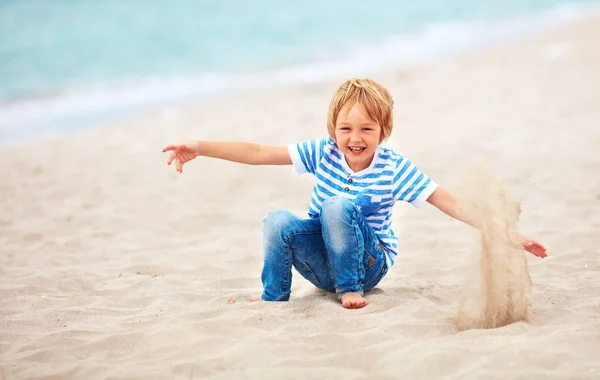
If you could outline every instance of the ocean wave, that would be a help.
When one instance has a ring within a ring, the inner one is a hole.
[[[469,22],[452,22],[438,23],[425,26],[415,33],[389,37],[376,44],[357,47],[343,55],[336,54],[336,59],[323,59],[299,66],[247,73],[216,73],[190,77],[147,78],[123,83],[104,83],[82,88],[73,88],[57,93],[0,103],[0,142],[5,143],[64,133],[103,123],[150,108],[164,106],[191,99],[214,95],[228,91],[238,91],[290,84],[311,83],[353,76],[365,76],[379,71],[411,67],[448,55],[459,54],[485,46],[542,31],[599,13],[600,9],[596,6],[566,6],[562,5],[547,11],[502,20]]]

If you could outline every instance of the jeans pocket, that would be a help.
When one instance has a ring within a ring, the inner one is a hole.
[[[376,259],[367,251],[365,249],[363,257],[363,265],[366,271],[367,271],[376,263]]]
[[[387,268],[385,260],[385,254],[378,255],[373,255],[366,251],[365,252],[363,261],[365,270],[365,276],[363,285],[366,292],[377,285],[385,275],[387,272]]]
[[[377,261],[381,261],[385,260],[385,253],[383,252],[383,248],[380,242],[372,242],[370,247],[365,246],[365,249],[363,257],[363,266],[367,272],[373,266],[378,264]]]

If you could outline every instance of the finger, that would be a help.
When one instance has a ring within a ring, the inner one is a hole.
[[[541,244],[536,242],[534,245],[534,249],[538,251],[541,255],[546,256],[546,248]]]
[[[172,161],[174,160],[176,156],[176,152],[172,152],[168,159],[167,164],[170,165],[171,165]]]
[[[537,257],[543,258],[545,255],[544,250],[540,249],[539,248],[537,245],[531,244],[524,244],[524,249],[528,252]]]
[[[169,151],[171,150],[175,150],[176,146],[174,145],[167,145],[169,146],[164,147],[162,151],[163,152]]]
[[[177,160],[177,163],[176,167],[178,172],[182,173],[183,163],[179,160]]]
[[[545,249],[539,249],[539,248],[533,251],[534,255],[536,255],[538,257],[543,258],[547,257],[547,255]]]

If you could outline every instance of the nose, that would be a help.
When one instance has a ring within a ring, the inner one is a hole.
[[[350,142],[359,142],[361,141],[360,134],[359,132],[352,132],[350,136]]]

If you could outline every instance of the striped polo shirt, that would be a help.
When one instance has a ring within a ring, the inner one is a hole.
[[[351,200],[356,204],[369,225],[373,228],[386,253],[387,265],[391,268],[398,253],[398,240],[391,226],[393,207],[396,201],[405,201],[417,207],[424,202],[437,189],[437,184],[421,171],[403,155],[389,148],[379,146],[370,167],[356,173],[349,167],[343,155],[332,138],[319,139],[300,142],[287,146],[295,169],[298,174],[311,173],[316,179],[309,206],[308,214],[310,218],[319,218],[323,201],[334,196],[342,196]]]

